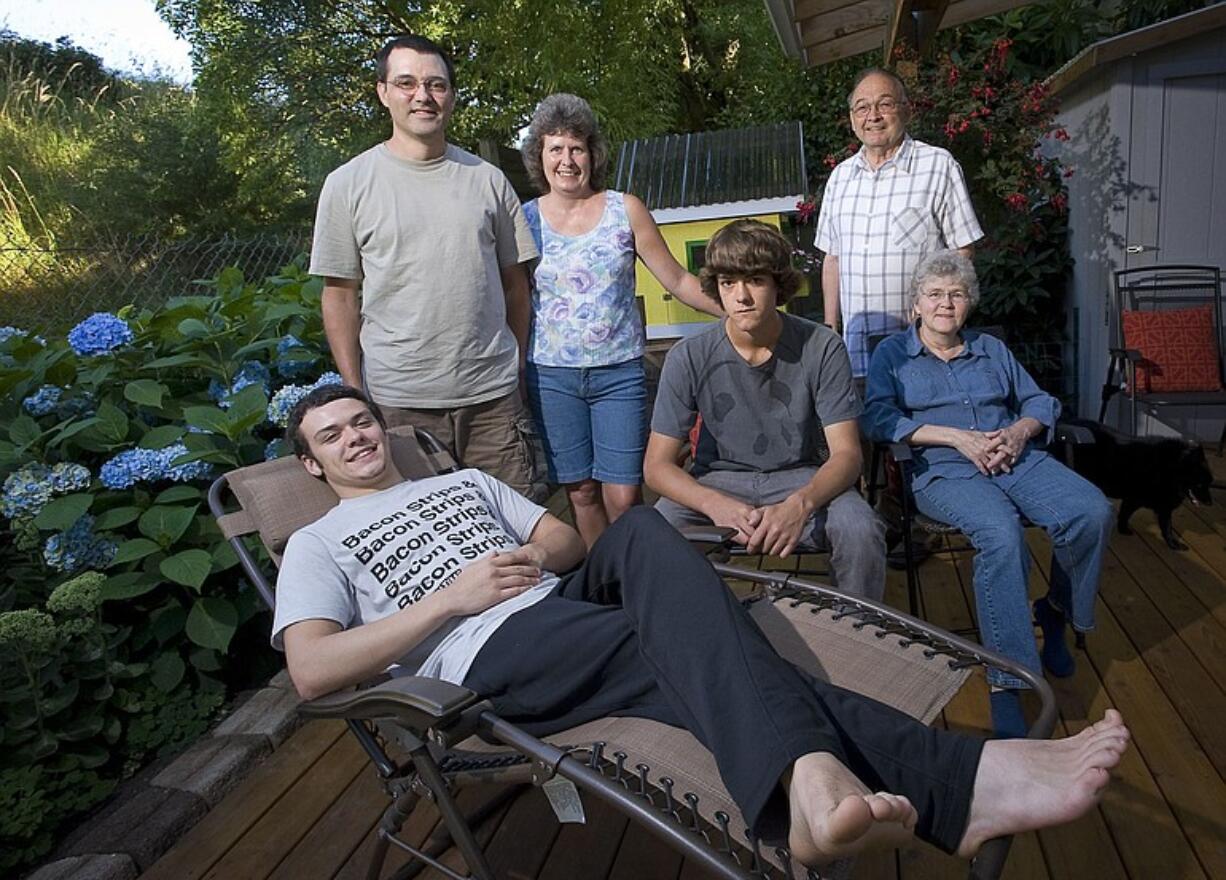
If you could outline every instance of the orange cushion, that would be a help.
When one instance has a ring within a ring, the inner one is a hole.
[[[1149,311],[1122,311],[1125,347],[1140,350],[1143,359],[1136,368],[1140,393],[1186,391],[1222,391],[1218,351],[1211,305],[1192,308]]]

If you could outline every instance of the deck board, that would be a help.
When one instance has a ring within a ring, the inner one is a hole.
[[[1113,535],[1098,601],[1098,624],[1072,678],[1052,682],[1059,709],[1058,733],[1075,733],[1112,705],[1125,713],[1135,739],[1099,809],[1075,824],[1017,838],[1004,876],[1010,880],[1122,880],[1155,877],[1195,880],[1226,875],[1226,571],[1226,494],[1216,491],[1217,505],[1178,510],[1174,523],[1188,551],[1174,552],[1163,544],[1152,512],[1140,511],[1133,518],[1134,536]],[[386,804],[376,778],[338,723],[310,722],[258,767],[240,786],[143,876],[142,880],[244,877],[254,880],[357,880],[365,875],[375,827]],[[585,804],[589,825],[559,827],[542,793],[530,787],[492,813],[477,833],[498,876],[520,880],[709,880],[702,870],[594,800]],[[970,556],[955,561],[934,557],[923,564],[925,617],[957,631],[974,625]],[[853,880],[939,880],[966,877],[966,864],[923,844],[906,851],[874,854],[857,863]],[[986,690],[980,685],[963,688],[936,722],[952,729],[982,733],[990,727]],[[1037,532],[1027,535],[1033,559],[1031,594],[1045,592],[1050,565],[1047,539]],[[438,830],[433,807],[421,804],[410,818],[403,836],[419,845]],[[822,556],[799,559],[743,560],[741,564],[792,571],[826,563]],[[905,576],[890,570],[885,599],[898,607],[906,607]],[[460,802],[470,810],[490,794],[465,791]],[[1208,456],[1218,478],[1226,481],[1226,460]],[[384,878],[408,858],[393,849]],[[550,510],[566,515],[561,494],[551,499]],[[443,861],[457,868],[461,863],[453,847]],[[427,869],[420,878],[442,877]]]

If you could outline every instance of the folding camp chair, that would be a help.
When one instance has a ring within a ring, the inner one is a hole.
[[[822,876],[795,863],[785,849],[771,849],[748,837],[746,826],[719,779],[713,759],[689,732],[644,719],[606,718],[540,740],[499,718],[474,692],[439,680],[415,677],[385,679],[367,688],[345,691],[303,703],[299,711],[311,718],[344,718],[374,764],[392,801],[379,824],[368,877],[378,878],[390,845],[414,856],[395,876],[408,877],[427,864],[454,878],[464,877],[438,861],[449,841],[413,846],[396,836],[422,798],[434,803],[472,878],[492,880],[493,873],[453,795],[461,786],[522,781],[544,786],[552,802],[577,790],[614,806],[718,878],[815,878]],[[1030,735],[1047,737],[1055,724],[1053,692],[1042,680],[1004,658],[877,604],[848,597],[786,575],[715,566],[723,576],[754,582],[760,589],[750,612],[783,657],[816,675],[867,694],[929,723],[963,684],[972,666],[997,665],[1031,683],[1042,700],[1042,709]],[[258,535],[271,561],[278,562],[291,532],[321,516],[338,501],[326,484],[309,476],[296,460],[287,458],[240,469],[218,479],[209,490],[209,505],[247,573],[271,608],[275,600],[272,584],[258,560],[259,547],[244,537]],[[399,470],[410,479],[428,476],[454,468],[442,446],[423,433],[401,428],[391,432],[390,446]],[[972,878],[998,877],[1010,842],[1003,839],[991,842],[971,866]],[[408,752],[405,761],[392,758],[395,744]]]

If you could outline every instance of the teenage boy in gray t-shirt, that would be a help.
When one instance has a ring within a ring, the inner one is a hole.
[[[776,229],[755,220],[738,220],[718,231],[708,244],[701,282],[703,291],[721,304],[727,316],[724,321],[678,343],[666,357],[655,404],[645,462],[645,482],[662,496],[656,507],[675,526],[712,523],[737,529],[734,539],[750,552],[786,556],[802,545],[831,550],[833,573],[840,589],[877,600],[883,595],[885,572],[884,526],[854,488],[863,465],[857,425],[862,406],[852,384],[849,359],[843,341],[827,327],[778,311],[799,288],[800,275],[791,265],[791,246]],[[694,475],[677,464],[698,416],[703,420]]]

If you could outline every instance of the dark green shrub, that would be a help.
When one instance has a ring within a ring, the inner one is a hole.
[[[118,780],[152,758],[199,736],[231,690],[276,667],[269,648],[243,657],[230,653],[237,634],[244,644],[266,645],[268,622],[253,588],[239,577],[235,558],[204,506],[204,492],[214,472],[277,455],[279,428],[268,420],[284,414],[322,367],[319,282],[292,265],[278,276],[250,285],[236,269],[226,270],[198,294],[172,298],[162,310],[93,315],[62,338],[42,338],[14,328],[0,328],[0,704],[0,871],[24,864],[47,852],[60,825],[107,794]]]

